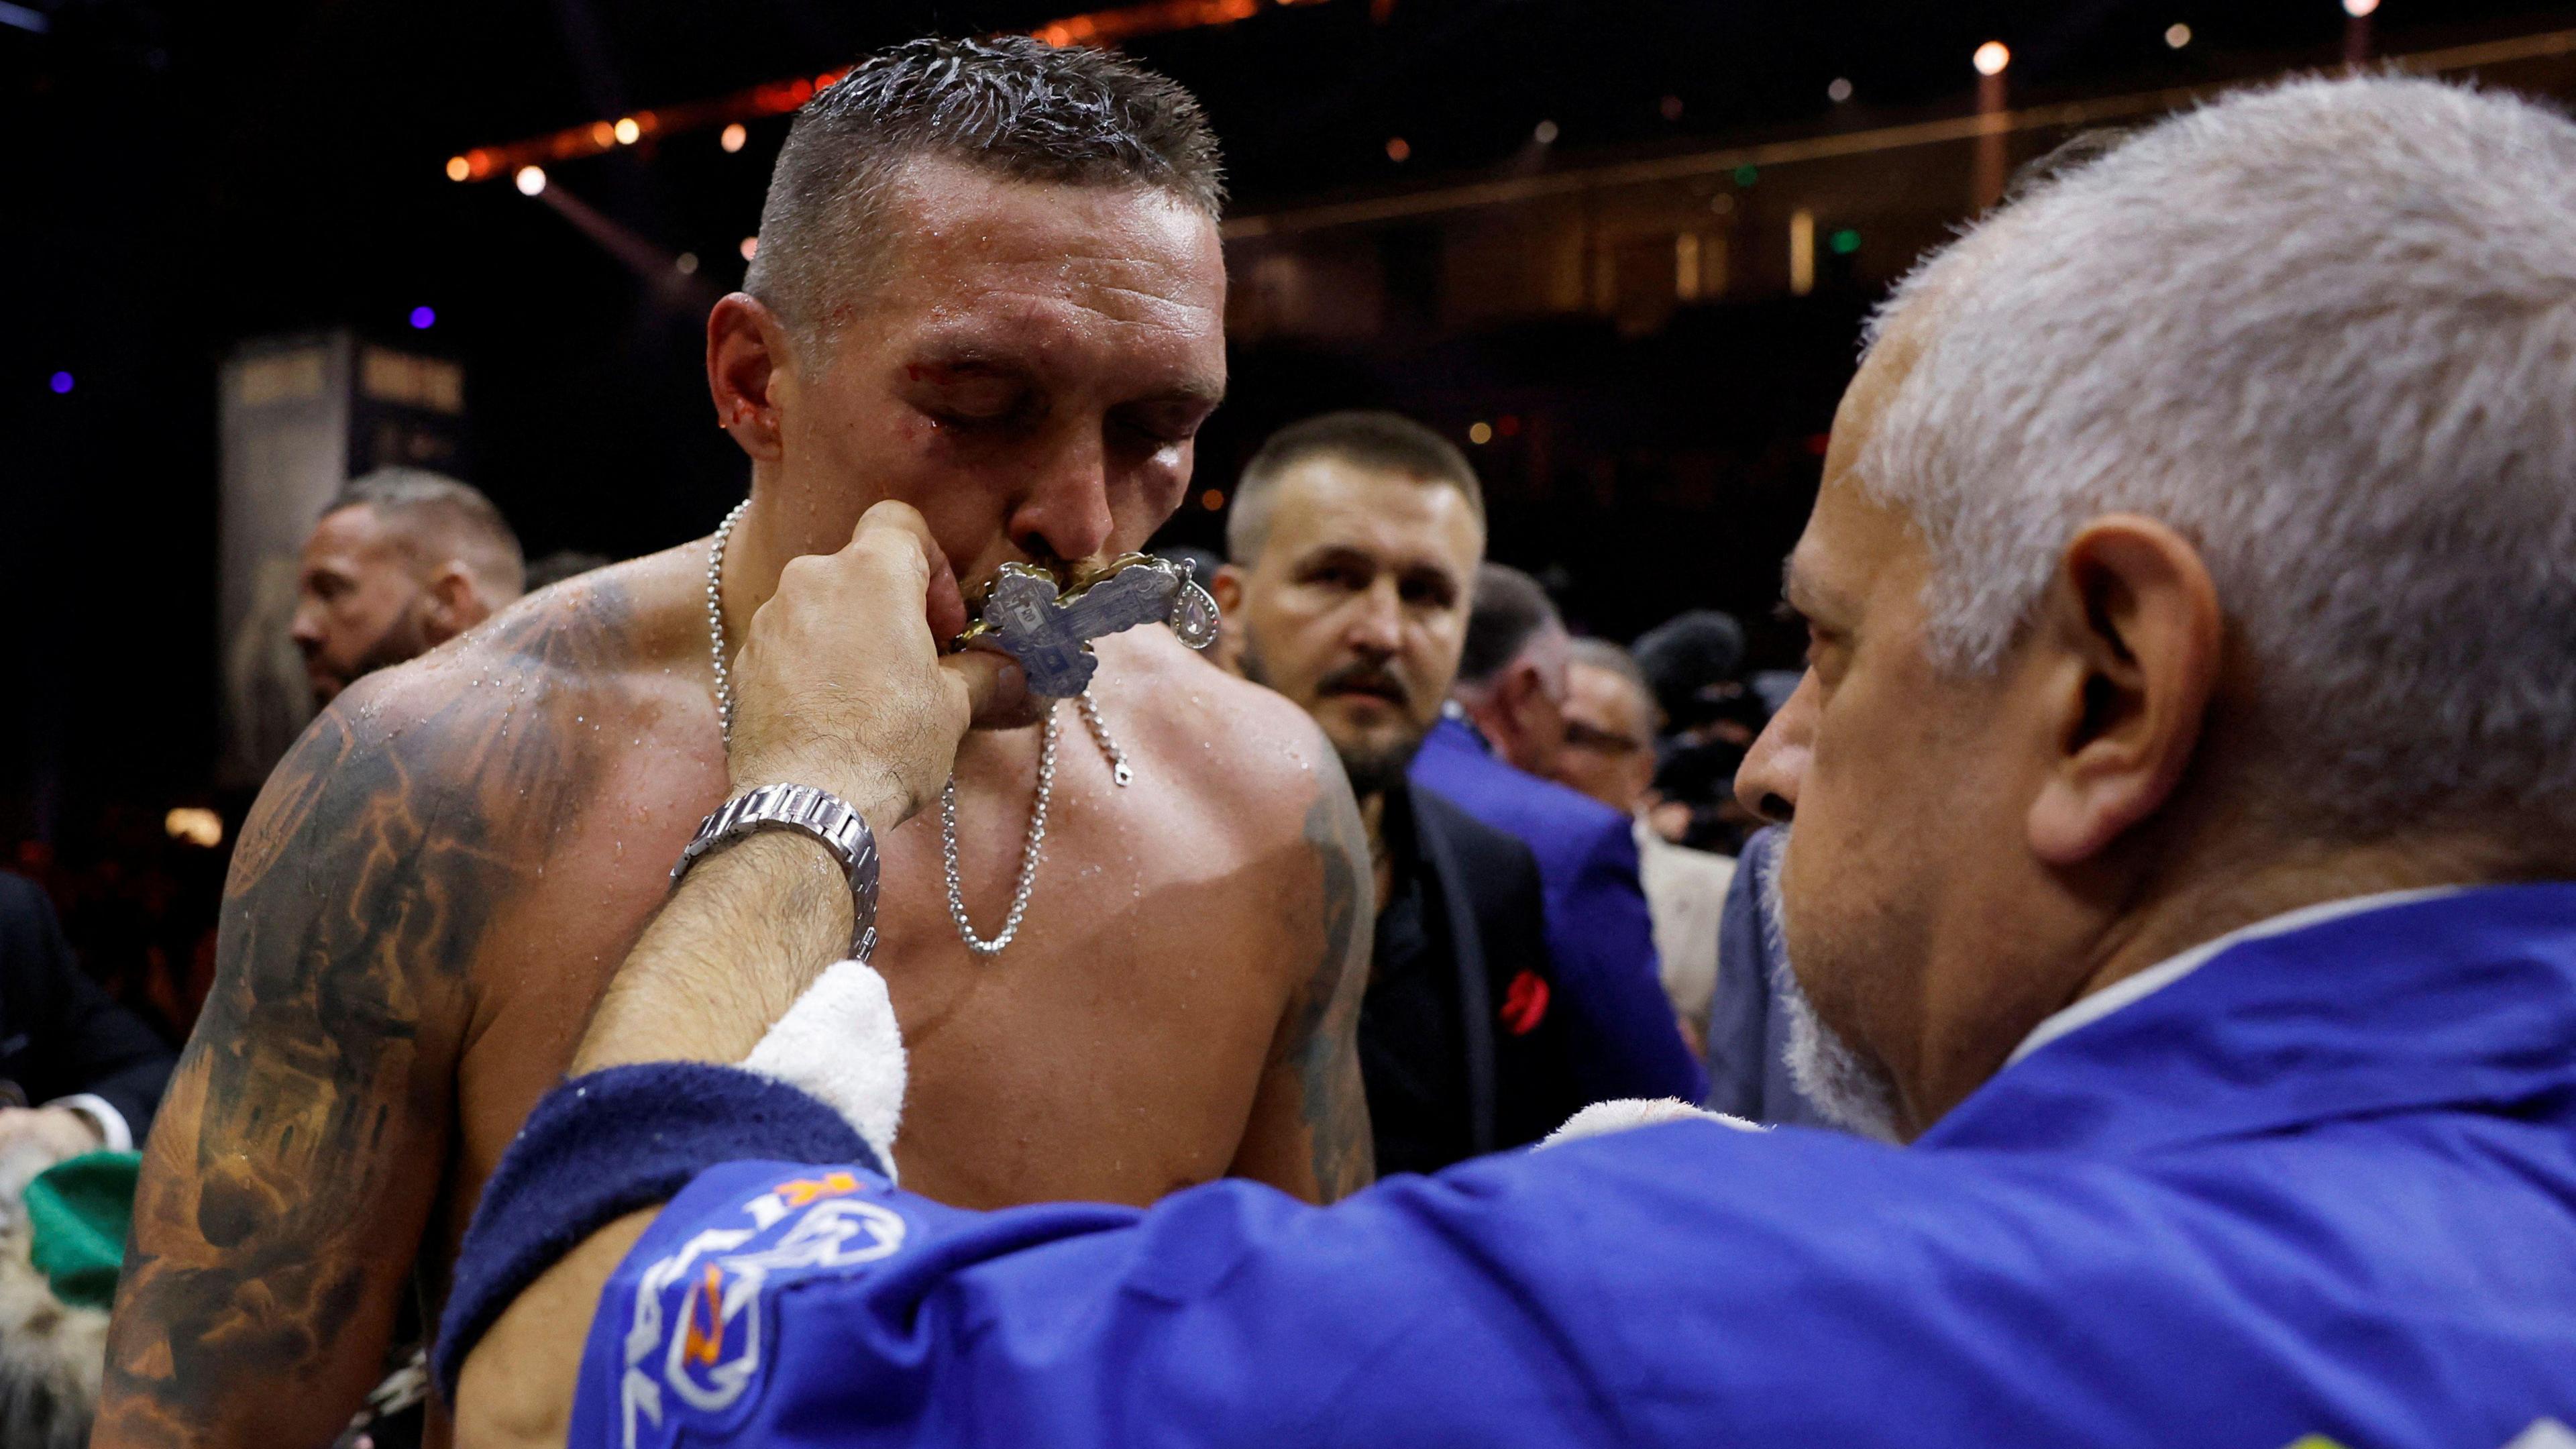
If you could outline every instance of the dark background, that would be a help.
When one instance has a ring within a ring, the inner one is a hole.
[[[29,868],[159,849],[161,810],[210,796],[215,740],[216,363],[241,338],[336,325],[466,364],[472,429],[461,469],[514,519],[532,556],[571,546],[625,557],[704,533],[744,484],[743,460],[712,424],[698,362],[705,298],[735,283],[784,118],[759,122],[738,156],[698,131],[548,168],[555,184],[661,251],[704,259],[694,279],[648,283],[556,212],[499,184],[450,184],[441,165],[463,150],[822,70],[910,34],[1030,28],[1075,8],[1067,4],[628,0],[234,0],[226,5],[25,0],[50,29],[0,28],[0,264],[11,291],[0,346],[0,846]],[[1196,90],[1226,142],[1238,214],[1341,192],[1967,107],[1975,80],[1962,61],[1985,38],[2012,44],[2017,98],[2185,83],[2249,63],[2332,64],[2347,34],[2336,0],[2079,0],[2054,4],[1850,0],[1397,0],[1381,21],[1368,0],[1326,0],[1228,26],[1141,38],[1126,48]],[[1395,405],[1443,424],[1544,410],[1552,436],[1496,469],[1494,554],[1547,576],[1579,622],[1624,638],[1683,606],[1712,603],[1748,615],[1760,665],[1793,665],[1794,642],[1759,621],[1815,484],[1822,435],[1851,366],[1869,289],[1831,273],[1812,297],[1689,308],[1646,337],[1581,317],[1457,335],[1403,327],[1360,344],[1268,342],[1236,349],[1234,397],[1204,434],[1200,478],[1221,487],[1268,428],[1324,406]],[[2387,0],[2373,22],[2383,50],[2477,25],[2567,22],[2572,8],[2493,0]],[[143,890],[211,898],[220,857],[183,851],[156,883],[97,888],[92,936],[135,913]],[[1192,504],[1169,536],[1211,544],[1221,518]],[[1540,118],[1562,127],[1557,146],[1533,163],[1528,138]],[[202,943],[177,936],[118,950],[185,957]],[[1836,114],[1824,88],[1849,76],[1859,99]],[[2178,53],[2158,38],[2176,20],[2198,37]]]

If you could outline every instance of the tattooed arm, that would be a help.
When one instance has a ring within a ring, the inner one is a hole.
[[[1374,1181],[1373,1139],[1357,1052],[1357,1020],[1368,983],[1376,913],[1368,839],[1345,774],[1318,737],[1317,794],[1306,815],[1302,838],[1315,863],[1311,894],[1291,891],[1283,939],[1311,951],[1302,982],[1282,1019],[1232,1174],[1265,1181],[1311,1201],[1331,1203]]]
[[[506,875],[467,790],[495,762],[489,732],[451,707],[393,729],[381,721],[402,717],[404,686],[367,681],[316,722],[273,775],[245,827],[224,900],[215,984],[150,1137],[110,1333],[106,1379],[94,1445],[242,1445],[286,1449],[329,1442],[380,1375],[395,1308],[446,1164],[466,961]]]

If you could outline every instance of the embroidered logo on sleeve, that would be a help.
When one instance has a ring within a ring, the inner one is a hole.
[[[874,1262],[897,1252],[906,1237],[906,1221],[887,1206],[859,1197],[860,1180],[846,1171],[786,1180],[741,1204],[745,1227],[704,1229],[646,1269],[637,1287],[624,1346],[621,1412],[624,1449],[637,1449],[640,1426],[662,1427],[672,1399],[703,1414],[718,1414],[737,1405],[758,1382],[764,1360],[765,1288],[809,1273]]]

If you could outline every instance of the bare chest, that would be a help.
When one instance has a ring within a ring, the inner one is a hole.
[[[1077,1197],[1145,1203],[1178,1185],[1224,1174],[1239,1144],[1288,988],[1269,956],[1263,864],[1228,846],[1220,822],[1206,820],[1180,762],[1136,759],[1137,782],[1118,788],[1091,743],[1068,717],[1044,844],[1019,929],[1008,949],[989,957],[968,951],[951,915],[935,809],[885,836],[880,956],[910,1052],[911,1087],[896,1156],[907,1186],[967,1206]],[[563,815],[516,833],[543,842],[475,965],[476,1006],[457,1081],[459,1134],[451,1200],[459,1223],[525,1114],[564,1071],[600,993],[666,894],[668,867],[727,784],[712,751],[671,747],[644,736],[598,774],[599,788]],[[1035,781],[1034,741],[1008,742],[969,759],[959,809],[958,866],[965,912],[983,936],[999,934],[1018,879]]]

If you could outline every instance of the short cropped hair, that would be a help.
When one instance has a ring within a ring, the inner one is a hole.
[[[1270,436],[1242,470],[1227,521],[1226,541],[1229,558],[1238,565],[1250,566],[1266,545],[1278,481],[1288,470],[1314,457],[1330,457],[1363,469],[1453,487],[1464,496],[1481,528],[1485,520],[1484,496],[1473,468],[1455,445],[1424,424],[1390,411],[1350,410],[1322,414],[1287,426]]]
[[[1487,562],[1480,566],[1457,681],[1470,686],[1490,683],[1525,652],[1540,635],[1563,628],[1558,612],[1534,577],[1509,565]]]
[[[433,565],[454,559],[464,563],[496,605],[516,599],[525,587],[525,564],[519,540],[499,511],[482,492],[452,477],[421,469],[386,466],[347,482],[322,511],[324,516],[352,507],[367,507],[399,533],[405,546],[421,564]]]
[[[2165,120],[2054,176],[1915,270],[1871,323],[1868,346],[1914,353],[1855,463],[1859,485],[1917,525],[1932,557],[1926,602],[1933,662],[1953,671],[1991,672],[2018,640],[2078,527],[2123,510],[2160,519],[2194,542],[2257,669],[2249,740],[2278,797],[2265,802],[2281,819],[2352,839],[2428,822],[2576,821],[2576,124],[2541,104],[2430,81],[2381,77],[2293,82],[2239,94]]]
[[[1637,661],[1628,650],[1611,641],[1590,637],[1582,637],[1571,641],[1571,662],[1596,668],[1615,675],[1632,690],[1651,728],[1658,708],[1654,690]]]
[[[1179,85],[1111,52],[1088,47],[1055,48],[1025,36],[980,40],[920,39],[878,53],[818,94],[797,113],[773,170],[745,290],[771,308],[800,339],[826,335],[878,259],[884,190],[903,164],[926,156],[958,162],[1010,179],[1092,186],[1141,186],[1170,192],[1216,218],[1225,200],[1218,143],[1197,101]]]

